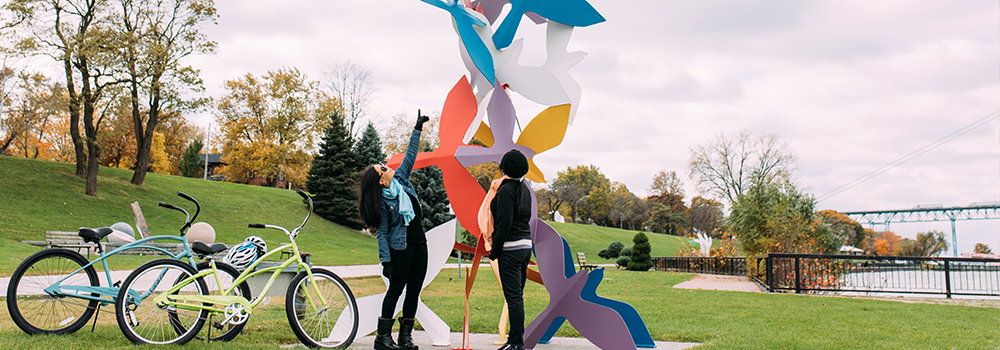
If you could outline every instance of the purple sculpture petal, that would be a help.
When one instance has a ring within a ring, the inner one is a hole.
[[[514,124],[516,116],[514,108],[509,96],[503,88],[496,84],[490,101],[487,107],[487,114],[490,122],[490,126],[495,143],[490,147],[462,146],[458,148],[454,157],[465,167],[494,162],[499,163],[502,158],[503,154],[513,149],[517,149],[530,160],[536,152],[528,147],[516,144],[513,139]]]

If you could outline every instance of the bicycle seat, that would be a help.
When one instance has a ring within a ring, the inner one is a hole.
[[[83,227],[81,227],[78,232],[78,235],[86,242],[98,243],[103,238],[112,233],[113,230],[109,227],[102,227],[94,229]]]
[[[204,242],[199,240],[195,240],[191,245],[192,251],[200,255],[212,255],[216,253],[220,252],[228,248],[224,243],[218,243],[208,244]]]

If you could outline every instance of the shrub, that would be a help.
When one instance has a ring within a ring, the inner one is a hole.
[[[626,247],[622,249],[619,255],[620,256],[627,257],[631,258],[631,256],[633,248],[631,247]]]
[[[618,267],[628,267],[630,260],[631,259],[627,256],[622,256],[617,259],[616,263]]]
[[[621,253],[624,248],[624,244],[619,241],[611,242],[607,249],[601,250],[598,255],[602,258],[607,259],[615,259],[619,257]]]
[[[630,261],[628,264],[628,269],[635,271],[647,271],[653,266],[650,255],[651,247],[645,234],[639,231],[633,238],[633,247]]]

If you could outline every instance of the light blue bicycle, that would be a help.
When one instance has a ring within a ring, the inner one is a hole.
[[[90,262],[78,252],[65,249],[45,249],[30,256],[19,265],[10,279],[7,292],[7,306],[12,319],[19,328],[30,334],[63,334],[72,333],[82,328],[101,307],[114,304],[119,292],[119,282],[108,283],[113,280],[107,258],[129,249],[147,249],[154,250],[197,268],[208,268],[196,264],[185,234],[200,212],[200,205],[197,200],[181,192],[177,192],[178,196],[194,203],[196,211],[193,217],[184,209],[164,202],[159,202],[159,206],[183,212],[186,218],[178,236],[165,235],[148,237],[127,244],[105,253],[101,240],[113,231],[109,228],[81,228],[77,234],[86,242],[95,243],[99,257]],[[148,244],[154,241],[172,241],[180,243],[183,248],[177,255],[159,246]],[[106,286],[102,285],[94,265],[102,263]],[[234,269],[230,271],[219,270],[223,276],[228,275],[228,281],[234,281],[239,272]],[[235,288],[235,295],[249,295],[249,288],[244,284],[239,288]]]

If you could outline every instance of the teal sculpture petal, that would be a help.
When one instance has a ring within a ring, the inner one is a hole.
[[[508,47],[512,41],[516,32],[522,16],[527,12],[533,12],[548,20],[571,26],[583,27],[606,21],[586,0],[510,0],[512,8],[492,37],[497,50]]]

